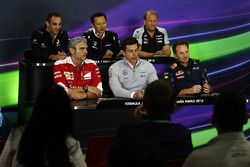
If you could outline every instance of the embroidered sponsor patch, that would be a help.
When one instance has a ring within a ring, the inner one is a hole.
[[[201,68],[197,67],[194,67],[191,69],[195,70],[199,70]]]
[[[109,78],[113,77],[112,76],[112,73],[110,69],[109,74]]]
[[[56,71],[55,73],[54,71],[54,75],[62,73],[60,71]]]
[[[91,80],[91,72],[89,72],[82,74],[81,72],[81,75],[84,81],[85,80]]]
[[[34,44],[38,44],[38,43],[37,39],[33,39],[32,42]]]
[[[56,46],[60,46],[60,41],[61,40],[57,39],[56,44]]]
[[[73,72],[64,72],[64,77],[65,75],[66,80],[74,80],[74,77]]]
[[[182,76],[178,76],[177,79],[183,79],[184,77],[184,75],[180,75]]]
[[[128,71],[127,70],[123,70],[122,73],[125,77],[128,73]]]
[[[177,76],[183,75],[185,73],[181,70],[178,71],[174,74]]]
[[[177,67],[177,63],[173,63],[170,67],[171,69],[175,69]]]
[[[46,43],[41,43],[41,48],[45,48],[48,47],[44,44]]]
[[[140,70],[140,73],[146,73],[144,69],[142,67]]]
[[[168,79],[169,78],[166,74],[166,76],[164,76],[164,79]]]
[[[59,78],[63,77],[62,76],[61,74],[56,74],[55,76],[54,74],[54,79]]]
[[[231,150],[231,154],[232,158],[236,158],[245,157],[247,156],[247,150],[240,149],[238,150]]]

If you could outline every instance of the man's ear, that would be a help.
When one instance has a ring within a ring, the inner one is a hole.
[[[174,57],[177,58],[177,57],[176,53],[173,52]]]
[[[47,20],[45,23],[46,27],[50,26],[49,25],[49,22]]]
[[[69,51],[71,55],[74,54],[75,49],[73,48],[69,48]]]
[[[122,55],[125,57],[125,51],[121,50]]]
[[[94,28],[94,26],[91,22],[91,27]]]

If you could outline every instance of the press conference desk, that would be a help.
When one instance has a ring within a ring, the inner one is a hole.
[[[92,136],[109,135],[114,135],[118,127],[129,123],[133,123],[137,122],[137,121],[133,114],[133,110],[134,110],[136,106],[132,106],[125,108],[121,105],[119,108],[112,105],[108,107],[100,108],[98,105],[100,100],[104,100],[101,98],[97,100],[93,99],[92,99],[77,101],[72,101],[72,103],[74,111],[74,136],[82,142],[87,140],[88,138]],[[108,104],[109,106],[109,101],[115,105],[115,99],[113,98],[103,98],[107,100],[109,99]],[[122,102],[121,98],[119,102]],[[126,101],[125,99],[123,100],[125,102]]]
[[[127,124],[138,122],[133,113],[134,109],[141,104],[141,100],[128,99],[120,98],[100,98],[98,99],[92,99],[77,101],[72,101],[74,112],[74,117],[75,121],[74,128],[74,134],[76,138],[82,141],[86,141],[89,137],[93,136],[108,135],[114,135],[118,127]],[[177,98],[177,107],[181,108],[181,112],[185,111],[185,107],[199,106],[197,107],[199,108],[194,107],[194,110],[202,110],[199,107],[204,105],[204,107],[209,106],[208,110],[211,110],[210,106],[212,106],[214,100],[217,94],[210,94],[212,95],[190,96],[185,96]],[[182,113],[177,113],[180,115]],[[193,111],[198,112],[200,111]]]
[[[116,109],[133,109],[141,104],[142,100],[139,100],[127,98],[111,97],[113,98],[106,98],[90,99],[86,100],[72,101],[72,104],[74,108],[74,110],[87,109],[85,108],[105,109],[111,109],[109,108]],[[192,95],[184,95],[177,97],[176,103],[178,104],[176,105],[186,105],[190,104],[194,105],[197,104],[213,104],[213,103],[215,99],[218,95],[218,93],[212,93],[214,94],[210,94]]]

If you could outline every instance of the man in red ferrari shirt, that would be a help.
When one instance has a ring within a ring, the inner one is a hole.
[[[65,58],[64,60],[59,60],[55,62],[54,67],[54,79],[55,83],[63,87],[71,98],[77,100],[89,98],[96,98],[101,96],[102,92],[102,84],[99,69],[97,65],[94,61],[90,59],[86,59],[87,51],[87,40],[82,37],[74,37],[69,41],[68,48],[70,56]]]

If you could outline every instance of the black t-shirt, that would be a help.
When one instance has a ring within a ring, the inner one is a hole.
[[[32,55],[35,57],[31,58],[36,61],[48,61],[50,55],[52,54],[56,54],[59,52],[67,52],[68,49],[67,48],[69,38],[67,32],[63,30],[60,30],[55,39],[53,40],[49,32],[47,32],[45,27],[43,28],[33,32],[32,34],[31,41]]]

